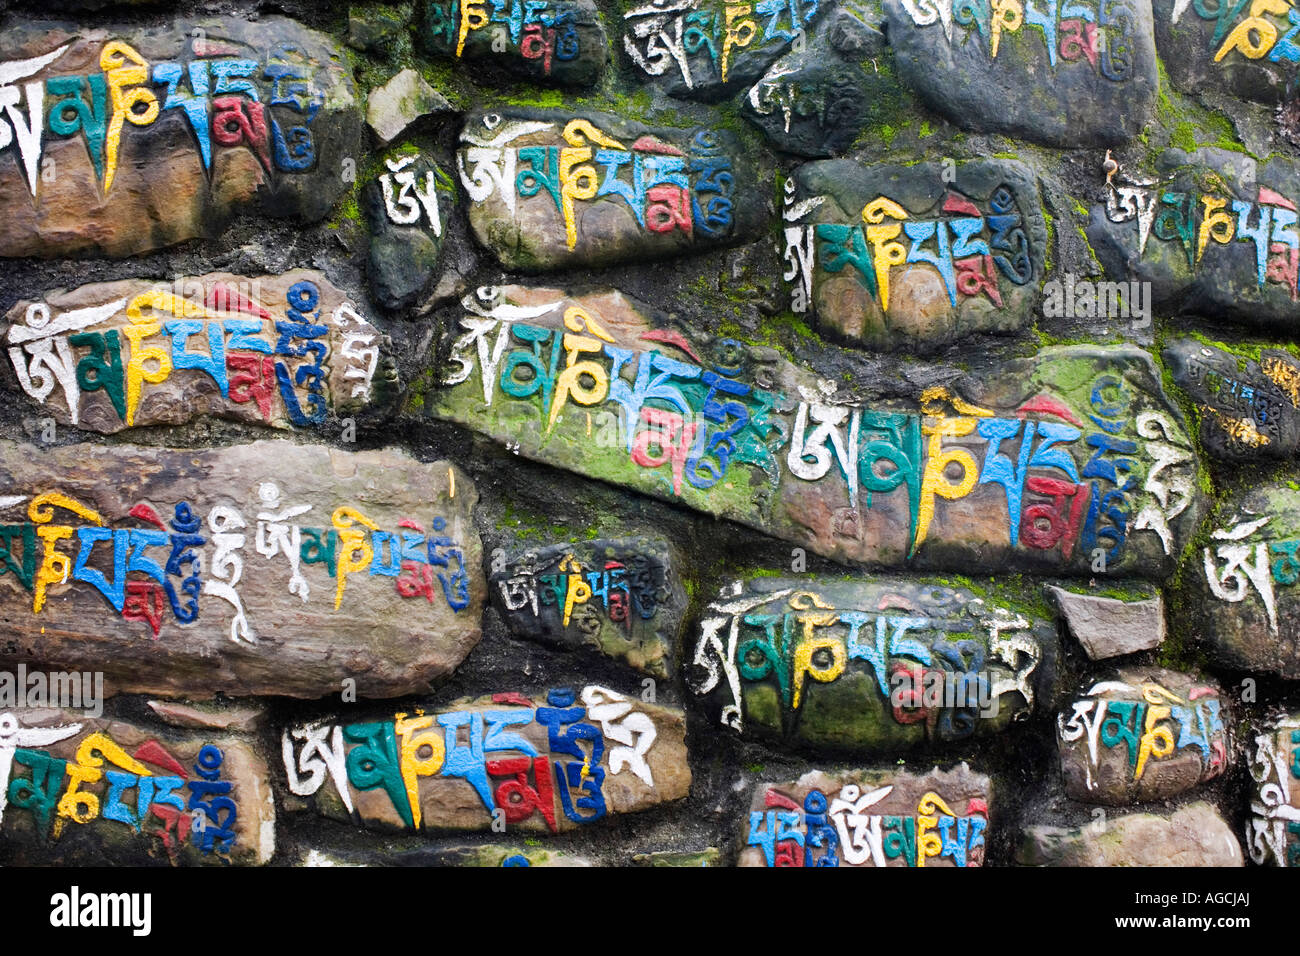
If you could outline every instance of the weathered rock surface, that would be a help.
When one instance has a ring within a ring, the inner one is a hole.
[[[389,144],[420,118],[429,115],[450,112],[452,108],[444,96],[430,86],[415,70],[409,68],[401,71],[385,84],[370,91],[367,98],[366,121],[382,144]]]
[[[647,82],[652,88],[681,97],[715,102],[753,82],[799,38],[803,39],[830,5],[812,0],[796,0],[779,4],[752,1],[732,3],[721,0],[629,0],[625,3],[622,46],[632,64],[650,78]]]
[[[1066,867],[1188,867],[1240,867],[1244,865],[1241,848],[1229,825],[1210,803],[1196,802],[1180,808],[1169,814],[1133,813],[1105,818],[1104,824],[1070,828],[1042,825],[1027,828],[1017,849],[1017,862],[1023,865]]]
[[[276,814],[267,765],[248,740],[230,735],[179,736],[112,719],[89,719],[73,711],[22,710],[0,713],[0,856],[7,865],[91,865],[170,862],[173,866],[207,863],[263,864],[275,853]]]
[[[1174,379],[1201,411],[1200,441],[1210,455],[1229,462],[1292,457],[1300,447],[1300,360],[1283,349],[1263,349],[1258,361],[1191,339],[1170,341],[1162,353]]]
[[[285,730],[281,740],[289,790],[323,815],[381,829],[432,830],[489,830],[501,810],[508,830],[555,832],[573,830],[612,814],[629,813],[686,797],[690,788],[684,714],[597,685],[550,689],[542,701],[513,692],[457,703],[425,715],[422,711],[361,723],[328,721]]]
[[[367,276],[373,296],[386,308],[397,310],[413,304],[428,290],[436,275],[445,227],[451,216],[455,198],[454,183],[432,160],[421,154],[395,153],[385,157],[384,166],[375,182],[367,184],[363,193],[364,210],[370,233],[370,241]]]
[[[1036,177],[1024,164],[1008,160],[984,160],[957,164],[953,183],[947,181],[942,163],[866,166],[846,159],[803,164],[786,184],[783,217],[785,277],[791,284],[791,309],[796,312],[813,311],[824,331],[873,348],[923,350],[945,344],[977,331],[1014,331],[1031,323],[1045,272],[1047,234]]]
[[[189,20],[149,29],[28,21],[7,23],[0,55],[12,104],[5,109],[0,153],[0,256],[129,256],[192,239],[218,237],[238,213],[321,220],[348,187],[339,171],[345,158],[359,155],[362,114],[347,60],[330,38],[281,17],[265,16],[251,22],[234,18]]]
[[[1153,588],[1137,588],[1141,593],[1125,598],[1079,593],[1056,586],[1048,586],[1046,590],[1060,611],[1072,635],[1081,645],[1091,660],[1101,660],[1157,648],[1164,640],[1166,631],[1163,600],[1160,590]]]
[[[870,62],[886,52],[882,20],[851,1],[834,10],[819,22],[815,35],[799,50],[789,52],[776,61],[749,90],[741,102],[742,113],[759,127],[779,150],[809,157],[831,157],[850,146],[863,129],[900,95],[896,81],[888,71],[883,73]]]
[[[1011,0],[990,5],[954,3],[950,0],[884,0],[888,34],[901,81],[916,91],[929,107],[970,129],[1011,134],[1055,146],[1093,146],[1119,144],[1139,134],[1153,117],[1158,85],[1151,0],[1129,0],[1039,5]]]
[[[592,648],[651,676],[667,678],[674,674],[673,660],[688,599],[673,549],[665,540],[637,539],[597,539],[571,544],[560,544],[501,556],[501,569],[491,573],[488,589],[493,603],[514,634],[568,648]]]
[[[717,847],[709,847],[701,851],[659,851],[648,853],[635,854],[632,858],[632,865],[637,866],[665,868],[687,868],[716,867],[721,865],[721,853]]]
[[[340,418],[395,399],[398,376],[388,340],[361,314],[365,306],[315,271],[296,269],[282,275],[249,278],[221,272],[164,283],[135,280],[91,284],[68,292],[55,292],[38,301],[20,301],[6,314],[0,333],[9,357],[2,380],[16,391],[25,392],[41,415],[86,430],[109,434],[133,427],[185,423],[204,414],[278,428],[320,428],[331,414]]]
[[[1274,106],[1295,94],[1294,62],[1300,55],[1290,32],[1295,22],[1287,20],[1290,5],[1282,2],[1238,3],[1217,6],[1174,0],[1152,0],[1156,44],[1173,86],[1186,93],[1217,92]]]
[[[461,182],[469,199],[469,224],[476,239],[506,268],[529,271],[604,265],[680,255],[756,239],[767,221],[766,187],[760,185],[757,157],[743,153],[734,134],[727,130],[650,128],[612,115],[549,110],[471,113],[462,132],[457,159]]]
[[[161,721],[175,727],[204,730],[211,729],[245,732],[254,732],[260,729],[267,717],[266,708],[256,703],[234,703],[192,702],[165,700],[148,700],[148,705]]]
[[[1003,731],[1032,710],[1038,698],[1051,699],[1058,651],[1054,620],[1018,610],[1024,595],[993,585],[979,597],[969,588],[921,580],[755,577],[727,589],[704,610],[687,673],[688,685],[725,727],[821,748],[879,754]]]
[[[1255,729],[1250,754],[1250,772],[1254,781],[1245,831],[1247,851],[1255,864],[1293,867],[1300,866],[1300,716],[1282,713]]]
[[[1058,743],[1066,792],[1071,798],[1089,803],[1124,805],[1171,798],[1223,773],[1232,751],[1225,723],[1226,707],[1215,684],[1156,667],[1123,669],[1093,684],[1058,714]]]
[[[486,289],[464,299],[458,320],[446,318],[441,387],[422,395],[424,414],[466,425],[530,458],[742,523],[843,562],[989,572],[1006,567],[1088,574],[1102,560],[1108,575],[1159,578],[1169,575],[1203,511],[1195,476],[1195,454],[1178,409],[1164,394],[1150,354],[1132,347],[1054,347],[988,374],[924,391],[920,408],[899,401],[864,407],[861,400],[769,350],[700,335],[613,291],[572,298],[557,290],[512,286]]]
[[[1300,597],[1295,586],[1300,579],[1300,492],[1289,485],[1263,485],[1223,501],[1213,520],[1209,542],[1201,549],[1199,566],[1189,570],[1176,612],[1193,624],[1192,631],[1218,661],[1236,669],[1272,673],[1291,680],[1300,679]]]
[[[406,17],[401,9],[374,3],[368,3],[363,6],[350,6],[348,12],[348,28],[346,43],[355,49],[373,52],[379,52],[392,43],[407,29]]]
[[[591,86],[601,80],[609,57],[606,34],[597,7],[591,0],[548,0],[489,4],[483,0],[430,0],[420,4],[426,13],[418,32],[426,47],[433,52],[472,63],[474,68],[513,74],[535,82],[571,86]]]
[[[894,771],[851,771],[833,774],[812,771],[793,783],[760,786],[754,791],[750,812],[741,829],[739,866],[781,867],[862,866],[959,867],[983,865],[990,814],[990,780],[963,764],[951,771],[933,770],[923,776]]]
[[[52,448],[0,442],[0,476],[5,490],[0,565],[0,661],[39,662],[48,667],[101,671],[116,690],[177,696],[272,695],[314,698],[352,690],[360,697],[385,697],[420,691],[458,665],[479,639],[482,602],[481,547],[470,516],[478,498],[471,482],[445,462],[422,464],[397,449],[351,452],[277,441],[192,451],[137,447],[76,445]]]
[[[1109,278],[1149,282],[1155,306],[1162,313],[1222,315],[1247,326],[1292,326],[1300,314],[1300,228],[1297,223],[1300,194],[1300,166],[1281,154],[1260,162],[1243,153],[1204,147],[1191,154],[1173,148],[1159,155],[1154,172],[1112,170],[1106,185],[1107,204],[1092,207],[1086,234]]]
[[[300,858],[300,865],[312,867],[340,867],[373,866],[494,868],[501,867],[587,868],[596,865],[588,858],[562,850],[523,845],[483,844],[472,846],[433,847],[411,848],[407,843],[400,846],[381,846],[360,851],[353,849],[344,851],[310,848]]]

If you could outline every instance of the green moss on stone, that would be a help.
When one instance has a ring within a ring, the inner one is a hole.
[[[1194,125],[1186,120],[1178,123],[1171,135],[1170,141],[1172,145],[1187,152],[1192,152],[1196,150],[1197,144]]]

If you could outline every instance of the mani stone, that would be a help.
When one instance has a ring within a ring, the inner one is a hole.
[[[818,17],[832,5],[812,0],[795,0],[777,5],[748,0],[738,3],[716,0],[625,0],[622,47],[631,63],[651,79],[645,81],[654,91],[715,103],[753,83],[779,57],[792,47],[802,48]]]
[[[0,712],[0,791],[8,800],[0,800],[0,859],[6,865],[188,865],[219,863],[254,865],[268,863],[275,851],[276,817],[268,767],[248,738],[229,734],[159,732],[111,718],[89,719],[76,711],[19,710]]]
[[[1255,731],[1249,767],[1253,782],[1245,831],[1247,851],[1255,864],[1294,867],[1300,866],[1300,714],[1278,714]]]
[[[833,156],[847,149],[866,126],[879,119],[889,103],[900,95],[896,80],[889,71],[880,71],[874,60],[886,54],[883,22],[855,4],[845,4],[819,23],[816,34],[799,50],[793,50],[776,61],[741,99],[741,113],[762,130],[775,148],[802,156],[820,158]]]
[[[1156,43],[1173,87],[1187,94],[1216,92],[1269,105],[1279,105],[1294,96],[1296,51],[1288,14],[1290,3],[1236,3],[1212,7],[1205,3],[1190,3],[1185,0],[1152,0]]]
[[[1024,164],[1009,160],[984,160],[960,163],[951,182],[942,163],[865,166],[847,159],[802,164],[786,184],[783,217],[785,275],[791,278],[791,309],[797,313],[812,311],[820,327],[838,337],[876,349],[929,350],[979,332],[1011,332],[1031,324],[1046,269],[1047,234],[1036,177]]]
[[[829,773],[814,769],[793,783],[759,785],[741,825],[739,867],[811,867],[834,866],[953,867],[982,866],[986,855],[991,793],[989,778],[962,764],[950,772],[936,768],[922,776],[894,770],[864,770]]]
[[[917,579],[832,579],[806,576],[799,578],[754,577],[732,585],[704,610],[686,672],[688,688],[702,700],[712,720],[739,732],[830,750],[877,755],[997,733],[1028,717],[1038,699],[1052,699],[1057,653],[1055,621],[1017,610],[1020,593],[992,583],[979,596],[970,588]]]
[[[455,183],[430,159],[422,154],[407,152],[388,155],[377,179],[364,187],[362,203],[370,235],[367,277],[373,297],[386,309],[398,310],[415,303],[427,290],[435,277],[445,229],[455,202]]]
[[[1233,669],[1274,674],[1288,680],[1300,680],[1300,597],[1295,586],[1300,579],[1300,492],[1292,481],[1285,484],[1262,484],[1222,501],[1212,524],[1212,531],[1187,576],[1187,581],[1176,607],[1183,621],[1217,661]]]
[[[888,36],[901,82],[917,92],[926,105],[964,127],[982,132],[996,132],[1060,147],[1091,147],[1120,144],[1141,133],[1153,118],[1159,84],[1150,0],[1095,0],[1042,7],[1019,0],[973,5],[943,0],[884,0]]]
[[[0,47],[0,102],[9,94],[0,129],[0,257],[132,256],[188,240],[221,236],[236,215],[249,213],[321,221],[348,187],[340,173],[346,158],[360,156],[362,114],[348,62],[330,38],[279,16],[264,16],[252,22],[233,18],[186,20],[151,29],[27,21],[8,23]]]
[[[415,70],[407,68],[395,75],[383,86],[372,89],[368,95],[366,121],[381,143],[386,145],[396,138],[412,124],[426,115],[450,112],[452,108],[447,99],[430,86]]]
[[[665,540],[645,539],[601,539],[532,549],[504,557],[501,569],[490,574],[489,587],[492,603],[514,634],[569,649],[588,647],[652,676],[666,679],[676,672],[672,661],[688,599],[673,549]]]
[[[760,185],[757,157],[743,152],[736,135],[727,130],[651,128],[613,115],[549,110],[471,113],[462,132],[457,159],[460,180],[469,199],[469,223],[474,236],[506,269],[530,272],[567,268],[603,266],[697,253],[756,239],[768,220],[767,187]]]
[[[127,445],[40,447],[1,441],[0,607],[6,631],[0,641],[0,661],[101,672],[114,691],[188,697],[275,695],[312,698],[341,693],[376,699],[418,692],[455,668],[478,642],[485,585],[481,572],[481,545],[471,518],[478,496],[472,483],[446,462],[421,463],[396,448],[353,452],[273,440],[205,450],[175,450]]]
[[[6,314],[0,335],[9,355],[0,382],[30,398],[38,415],[88,431],[111,434],[133,427],[183,424],[204,415],[281,429],[320,428],[331,414],[342,418],[394,400],[399,389],[389,341],[361,314],[365,304],[343,292],[318,272],[298,269],[283,274],[249,278],[221,272],[160,282],[137,279],[87,285],[68,292],[53,292],[36,301],[21,300]]]
[[[692,782],[685,741],[685,714],[598,685],[558,687],[531,697],[512,691],[456,702],[427,713],[422,709],[353,724],[338,718],[285,730],[282,735],[283,767],[294,810],[311,806],[321,816],[356,822],[368,828],[406,831],[475,830],[498,832],[502,818],[509,829],[545,833],[575,830],[610,815],[634,812],[687,797]]]
[[[1190,676],[1153,667],[1119,669],[1109,678],[1094,683],[1058,713],[1058,745],[1066,795],[1081,802],[1117,806],[1167,799],[1187,791],[1225,772],[1231,747],[1225,724],[1228,715],[1218,687]]]
[[[785,359],[779,352],[702,332],[611,290],[575,296],[551,288],[485,287],[461,300],[459,312],[439,312],[444,331],[429,380],[407,400],[429,417],[461,424],[527,458],[752,527],[842,563],[996,573],[1006,569],[1086,575],[1102,559],[1110,576],[1168,578],[1203,514],[1193,446],[1179,410],[1164,394],[1151,354],[1134,347],[1056,347],[923,391],[920,402],[889,400],[868,404],[849,388]]]
[[[1196,802],[1179,808],[1170,814],[1128,813],[1076,828],[1041,825],[1027,828],[1017,849],[1016,860],[1020,865],[1059,867],[1240,867],[1244,865],[1241,848],[1229,825],[1210,803]]]
[[[601,81],[609,55],[608,41],[596,4],[590,0],[535,0],[516,5],[501,19],[502,6],[482,0],[418,0],[425,13],[417,33],[428,51],[465,62],[467,72],[477,77],[484,73],[490,78],[521,77],[535,83],[573,87],[591,86]]]
[[[1300,167],[1291,159],[1278,155],[1261,162],[1246,154],[1206,147],[1191,154],[1173,148],[1161,154],[1150,172],[1109,169],[1105,184],[1106,203],[1093,206],[1085,233],[1108,279],[1150,283],[1150,297],[1161,314],[1216,315],[1243,325],[1291,328],[1300,317],[1300,250],[1297,204],[1300,200]]]
[[[1262,349],[1258,361],[1191,339],[1177,339],[1168,344],[1162,353],[1176,384],[1185,391],[1201,412],[1200,440],[1208,453],[1216,458],[1232,462],[1293,457],[1300,444],[1300,360],[1283,349]]]
[[[1084,649],[1090,660],[1102,660],[1156,648],[1163,642],[1166,630],[1162,595],[1158,589],[1149,586],[1133,585],[1144,595],[1121,598],[1098,594],[1080,593],[1061,587],[1049,586],[1045,589],[1059,609],[1071,633]]]

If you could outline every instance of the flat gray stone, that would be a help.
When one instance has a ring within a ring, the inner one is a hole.
[[[1056,603],[1072,634],[1092,660],[1105,659],[1157,648],[1166,636],[1163,601],[1160,591],[1152,589],[1155,596],[1148,599],[1127,600],[1073,592],[1057,586],[1048,586],[1046,590]]]
[[[385,146],[395,139],[412,124],[424,116],[452,112],[451,105],[444,96],[432,87],[413,69],[407,68],[395,75],[384,85],[371,90],[367,98],[366,122]]]

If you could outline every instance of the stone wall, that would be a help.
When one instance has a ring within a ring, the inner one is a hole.
[[[647,0],[422,0],[398,3],[110,2],[0,3],[0,864],[1008,866],[1300,864],[1300,336],[1300,108],[1284,4],[1220,14],[1174,0],[954,3],[943,0]]]

